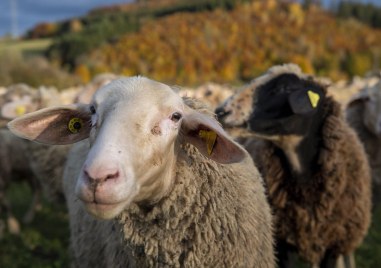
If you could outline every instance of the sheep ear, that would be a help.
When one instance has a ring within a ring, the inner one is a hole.
[[[289,101],[292,111],[296,114],[306,115],[311,113],[315,111],[319,104],[322,97],[320,93],[314,90],[306,90],[302,89],[294,92],[289,96]]]
[[[88,105],[82,104],[74,104],[70,105],[42,109],[38,111],[24,115],[15,119],[8,123],[8,128],[16,135],[22,138],[45,144],[56,144],[61,145],[74,143],[79,141],[88,137],[91,129],[91,115],[89,111]]]
[[[231,139],[218,123],[217,121],[203,114],[193,111],[192,112],[184,115],[181,127],[185,138],[185,141],[195,146],[204,156],[222,164],[227,164],[241,161],[246,155],[245,150]]]

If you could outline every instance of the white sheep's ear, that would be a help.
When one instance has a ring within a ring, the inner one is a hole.
[[[246,153],[244,149],[232,140],[222,128],[217,121],[203,114],[193,111],[185,114],[181,126],[181,130],[184,135],[185,141],[195,146],[204,156],[222,164],[226,164],[239,162],[246,157]]]
[[[8,123],[8,128],[16,135],[22,138],[38,142],[40,143],[54,145],[52,144],[62,145],[75,143],[88,137],[91,129],[91,114],[88,105],[82,104],[74,104],[57,107],[47,108],[21,116]]]

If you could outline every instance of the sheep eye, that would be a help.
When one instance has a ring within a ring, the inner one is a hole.
[[[90,112],[93,114],[97,113],[96,112],[96,110],[94,106],[92,104],[90,107]]]
[[[176,112],[172,114],[170,119],[175,122],[178,122],[182,117],[182,115],[178,112]]]

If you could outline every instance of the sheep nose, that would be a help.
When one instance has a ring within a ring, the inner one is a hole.
[[[95,188],[98,184],[106,183],[111,180],[115,180],[119,178],[120,174],[119,170],[115,167],[109,168],[97,168],[93,169],[85,167],[83,171],[85,179],[87,180],[91,187]]]
[[[225,117],[231,113],[230,111],[227,111],[223,108],[225,107],[218,107],[215,111],[215,113],[217,117],[218,120],[220,121]]]

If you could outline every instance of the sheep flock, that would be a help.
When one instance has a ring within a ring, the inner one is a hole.
[[[33,88],[22,83],[0,88],[0,239],[5,231],[18,235],[22,226],[32,222],[36,211],[41,207],[41,199],[66,204],[69,218],[70,238],[69,253],[72,267],[295,267],[296,257],[312,267],[356,267],[353,255],[366,236],[371,222],[372,211],[381,205],[381,72],[345,81],[332,82],[328,79],[305,74],[294,63],[274,66],[242,87],[236,87],[209,82],[193,88],[168,85],[143,77],[125,77],[107,73],[98,75],[86,85],[60,90],[50,87]],[[24,180],[32,190],[32,200],[22,219],[17,219],[6,194],[10,185]]]

